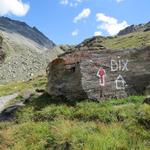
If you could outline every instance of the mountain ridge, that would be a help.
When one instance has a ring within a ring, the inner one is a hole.
[[[44,72],[49,62],[50,61],[57,57],[57,55],[63,53],[63,50],[59,49],[54,49],[55,45],[56,46],[54,42],[50,40],[40,31],[35,27],[31,27],[24,22],[22,22],[15,20],[10,19],[6,17],[0,17],[0,36],[2,39],[0,57],[2,63],[0,65],[0,84],[4,84],[10,82],[21,81],[25,81],[30,79]],[[5,60],[4,58],[5,55]]]
[[[145,32],[150,31],[150,20],[148,23],[135,25],[134,24],[130,26],[127,27],[119,32],[118,35],[119,36],[125,35],[130,33],[144,31]]]
[[[18,33],[25,37],[30,39],[34,41],[40,45],[49,49],[53,48],[55,46],[54,42],[53,42],[50,40],[40,31],[34,26],[35,27],[31,27],[24,22],[19,21],[10,19],[11,18],[5,17],[0,17],[0,30],[13,33]]]

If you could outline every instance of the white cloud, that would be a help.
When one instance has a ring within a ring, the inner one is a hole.
[[[29,4],[23,3],[22,0],[0,0],[0,16],[2,16],[8,14],[12,14],[18,16],[22,16],[26,15],[30,7]]]
[[[79,34],[79,30],[77,29],[72,32],[72,36],[77,36]]]
[[[91,13],[91,10],[88,8],[84,8],[86,9],[83,9],[81,13],[79,15],[75,17],[73,22],[76,23],[81,20],[89,17]]]
[[[72,3],[72,2],[68,5],[71,7],[77,7],[78,5],[78,3]]]
[[[102,34],[102,32],[100,31],[96,31],[95,33],[94,31],[94,36],[101,36]]]
[[[89,0],[59,0],[60,2],[60,4],[72,7],[76,7],[83,2],[87,1]],[[123,0],[113,0],[116,1],[118,3],[125,1]]]
[[[115,35],[121,30],[127,27],[128,25],[129,24],[125,21],[123,21],[119,23],[117,19],[112,17],[106,16],[105,14],[101,13],[97,13],[96,15],[96,19],[98,22],[102,22],[100,23],[102,24],[98,25],[97,29],[101,29],[106,31],[109,35],[113,36]]]
[[[85,0],[60,0],[60,4],[65,5],[72,7],[77,7],[78,5],[84,1],[87,1]]]
[[[123,0],[116,0],[118,3],[125,1]]]
[[[68,5],[69,4],[69,0],[61,0],[60,3],[60,4],[64,5]]]

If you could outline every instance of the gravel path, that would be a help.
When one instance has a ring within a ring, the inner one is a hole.
[[[5,105],[10,101],[16,98],[19,94],[18,93],[14,93],[14,94],[1,97],[0,98],[0,113],[4,108],[5,110]]]

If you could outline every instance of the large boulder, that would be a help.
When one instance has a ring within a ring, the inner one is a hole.
[[[77,50],[70,53],[65,54],[56,59],[50,63],[47,69],[48,78],[47,91],[50,95],[71,100],[81,100],[85,99],[100,100],[114,98],[119,98],[126,97],[130,95],[139,94],[144,94],[146,88],[150,83],[150,47],[140,49],[116,50],[108,50],[103,48],[98,50],[83,50]],[[97,71],[104,70],[104,75],[98,77]]]

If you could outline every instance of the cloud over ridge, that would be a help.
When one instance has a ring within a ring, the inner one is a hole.
[[[105,14],[101,13],[97,13],[96,16],[97,23],[98,22],[102,23],[101,24],[97,26],[97,29],[106,31],[109,35],[113,36],[115,35],[121,30],[127,27],[128,25],[129,24],[125,21],[123,21],[119,23],[117,19],[113,17],[107,16]]]
[[[73,22],[76,23],[81,20],[89,17],[91,13],[91,10],[88,8],[84,8],[86,9],[83,9],[81,13],[80,13],[74,18]]]
[[[23,3],[22,0],[0,0],[0,16],[6,15],[8,14],[12,14],[18,16],[25,16],[29,10],[30,7],[29,4]]]

